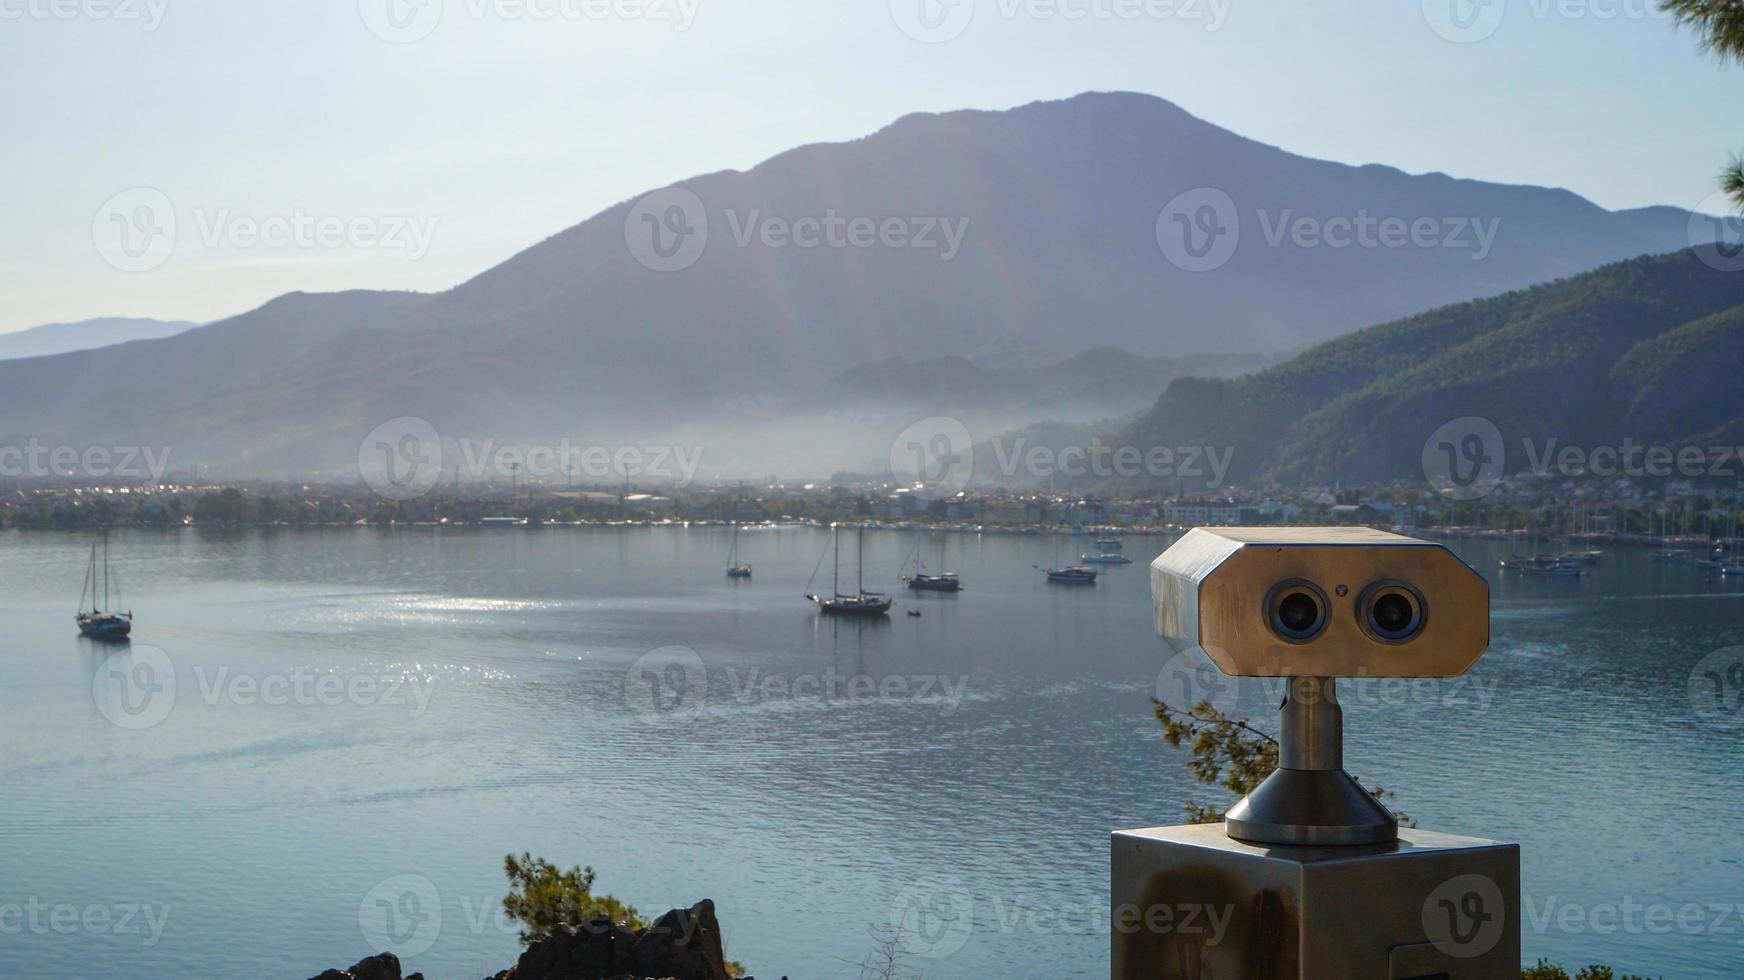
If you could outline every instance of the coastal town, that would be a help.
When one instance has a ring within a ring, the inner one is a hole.
[[[1072,530],[1170,533],[1201,525],[1359,525],[1399,530],[1664,546],[1687,546],[1733,539],[1744,503],[1744,489],[1703,487],[1690,482],[1637,483],[1627,479],[1585,484],[1528,480],[1502,482],[1478,499],[1459,499],[1426,486],[1329,487],[1298,490],[1232,488],[1215,495],[1099,495],[996,489],[933,493],[924,486],[883,481],[766,483],[685,487],[553,487],[518,484],[442,485],[412,499],[390,500],[367,485],[270,482],[227,484],[165,483],[142,486],[64,483],[0,484],[0,526],[38,529],[350,526],[572,527],[649,524],[854,524],[986,533],[1012,533]]]

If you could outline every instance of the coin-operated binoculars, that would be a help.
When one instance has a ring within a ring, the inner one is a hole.
[[[1282,681],[1277,770],[1227,812],[1225,823],[1122,831],[1112,837],[1113,975],[1118,980],[1471,980],[1517,976],[1520,967],[1518,847],[1512,844],[1406,829],[1343,769],[1343,720],[1335,689],[1338,677],[1452,677],[1465,673],[1489,645],[1489,588],[1480,576],[1441,545],[1365,528],[1197,528],[1152,563],[1152,590],[1159,634],[1182,656],[1204,655],[1224,674]]]

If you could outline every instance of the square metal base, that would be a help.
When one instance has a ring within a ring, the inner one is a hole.
[[[1120,831],[1112,837],[1112,977],[1121,980],[1517,980],[1520,968],[1520,867],[1518,845],[1402,828],[1399,842],[1381,845],[1318,848],[1259,846],[1229,839],[1221,823]]]

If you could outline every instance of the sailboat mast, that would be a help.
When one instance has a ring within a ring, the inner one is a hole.
[[[94,604],[95,600],[94,578],[96,558],[96,546],[94,542],[91,546],[91,556],[86,573],[82,580],[81,595],[79,605],[80,613],[84,611],[85,603],[88,596]]]
[[[833,576],[832,581],[832,590],[835,595],[840,596],[839,583],[839,524],[832,529]]]
[[[103,556],[104,560],[103,571],[103,584],[104,600],[103,607],[106,612],[110,608],[109,589],[109,544],[107,531],[105,531],[103,542]]]
[[[856,567],[857,578],[856,595],[864,595],[863,580],[863,534],[864,530],[863,525],[858,528],[856,548],[857,569]]]

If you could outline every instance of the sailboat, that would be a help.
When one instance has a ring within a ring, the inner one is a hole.
[[[913,558],[916,568],[914,573],[900,576],[900,580],[904,582],[911,591],[959,592],[962,585],[956,572],[945,571],[937,574],[931,574],[925,571],[925,565],[919,562],[919,544]],[[941,543],[941,563],[943,560],[943,547]]]
[[[131,611],[124,614],[113,611],[110,602],[112,586],[117,605],[120,598],[119,583],[115,582],[110,570],[108,538],[106,533],[103,540],[101,575],[99,583],[97,545],[93,543],[90,561],[83,585],[76,622],[83,636],[95,639],[120,641],[129,638],[134,617]],[[85,604],[89,598],[89,610]]]
[[[808,592],[806,597],[818,606],[821,613],[878,616],[888,613],[894,601],[884,593],[868,592],[863,588],[863,527],[858,527],[856,583],[857,592],[851,594],[840,592],[839,525],[833,529],[831,542],[828,546],[835,554],[833,581],[833,594],[828,597]]]
[[[1661,510],[1660,515],[1661,521],[1662,549],[1651,554],[1651,561],[1658,563],[1681,563],[1688,560],[1688,553],[1672,547],[1672,538],[1668,512]]]
[[[732,542],[728,560],[729,566],[726,573],[729,578],[751,578],[753,574],[752,566],[748,564],[739,564],[737,555],[740,526],[736,522],[733,529]]]
[[[1097,570],[1083,564],[1065,566],[1058,566],[1042,569],[1049,582],[1065,584],[1094,584],[1098,574]]]

